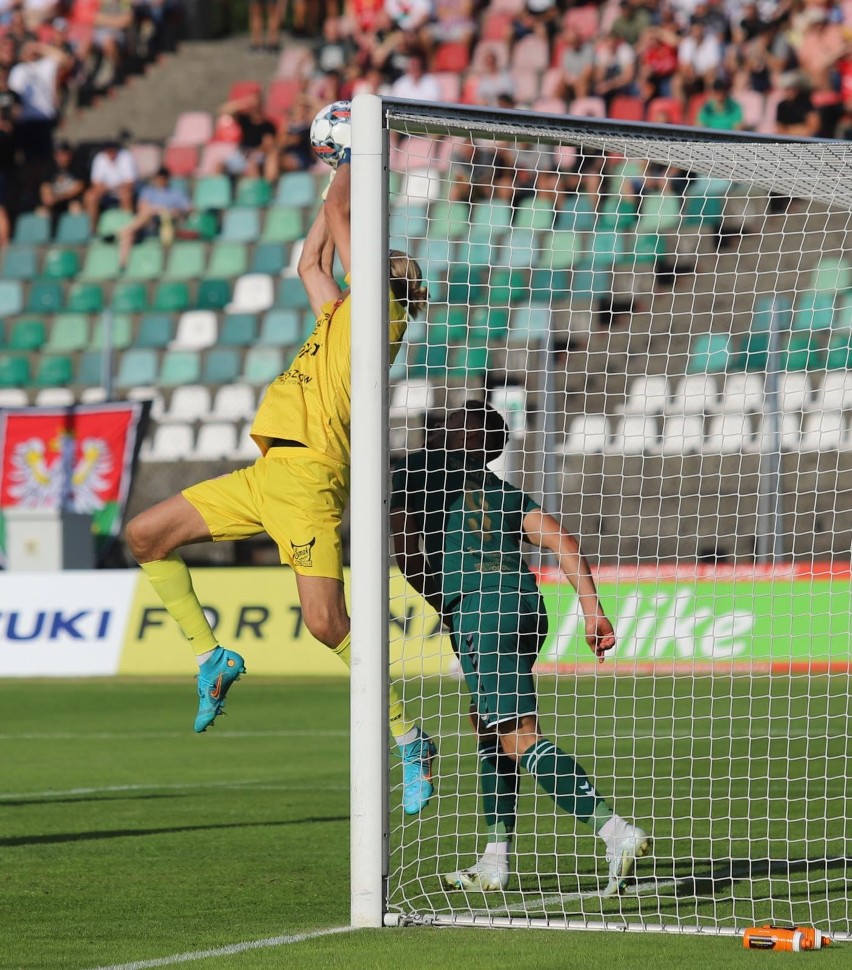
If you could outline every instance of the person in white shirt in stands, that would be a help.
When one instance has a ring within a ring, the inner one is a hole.
[[[60,69],[71,66],[72,57],[60,48],[33,41],[25,43],[22,48],[19,62],[12,69],[9,76],[9,88],[20,95],[22,104],[17,129],[18,145],[28,163],[50,161],[53,153],[53,132],[58,116],[58,77]]]
[[[439,83],[435,76],[425,72],[425,66],[423,58],[417,54],[413,54],[409,58],[405,73],[394,82],[391,89],[391,94],[395,97],[410,100],[420,100],[432,102],[441,102],[441,93]]]
[[[58,0],[24,0],[23,6],[24,16],[28,29],[35,29],[44,23],[49,21],[58,14],[59,5]]]
[[[91,171],[91,185],[85,196],[85,207],[90,219],[93,232],[96,228],[101,209],[115,205],[128,212],[133,212],[134,191],[138,178],[136,164],[130,151],[121,147],[119,143],[114,141],[107,144],[94,158]]]

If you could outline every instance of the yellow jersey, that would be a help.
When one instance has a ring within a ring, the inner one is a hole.
[[[270,384],[261,402],[251,429],[251,435],[264,455],[273,439],[295,440],[333,460],[350,465],[351,387],[351,299],[348,293],[336,301],[324,304],[313,331],[288,368]],[[407,321],[405,309],[391,294],[389,319],[390,361],[394,360],[405,332]]]

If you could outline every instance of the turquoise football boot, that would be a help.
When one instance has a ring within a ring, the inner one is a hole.
[[[403,767],[403,809],[407,815],[417,815],[427,806],[434,792],[432,780],[432,762],[437,753],[437,748],[429,736],[420,730],[419,737],[405,745],[400,745],[400,751]]]
[[[230,688],[246,670],[242,656],[233,651],[216,646],[210,657],[200,666],[197,681],[199,700],[198,712],[195,719],[194,730],[198,733],[204,732],[214,721],[217,716],[223,711],[225,698]]]

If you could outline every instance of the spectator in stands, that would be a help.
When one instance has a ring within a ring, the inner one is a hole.
[[[71,59],[63,50],[43,43],[31,42],[25,44],[21,52],[21,61],[10,71],[9,86],[20,94],[22,102],[17,131],[17,142],[26,162],[37,166],[51,158],[53,150],[53,131],[58,118],[57,84],[60,70],[71,67]]]
[[[284,0],[252,0],[249,4],[249,18],[251,39],[250,50],[256,53],[265,50],[274,52],[280,50],[280,28],[284,13]],[[301,18],[304,27],[304,9]],[[267,20],[264,31],[264,15]]]
[[[403,31],[392,21],[383,9],[375,18],[375,28],[372,32],[356,33],[355,38],[359,48],[358,61],[365,67],[369,65],[380,69],[389,82],[393,83],[405,73],[409,57],[416,54],[422,56],[422,50],[416,34]]]
[[[171,186],[171,176],[167,169],[161,168],[148,185],[142,188],[138,198],[136,213],[132,221],[122,228],[119,234],[119,265],[122,270],[126,267],[133,244],[150,235],[157,235],[165,245],[170,245],[174,238],[176,223],[191,211],[191,202],[185,191]]]
[[[10,19],[7,34],[14,43],[18,58],[20,58],[22,53],[23,47],[28,43],[38,41],[38,36],[28,28],[22,7],[19,5],[14,7],[10,15]]]
[[[636,74],[636,56],[631,46],[620,39],[617,35],[610,33],[603,38],[595,48],[593,58],[592,93],[604,99],[608,107],[614,96],[633,93]]]
[[[363,74],[353,82],[352,97],[364,93],[371,94],[390,95],[390,86],[387,82],[381,70],[370,65]]]
[[[743,111],[741,106],[731,95],[731,85],[725,78],[717,78],[713,83],[711,96],[702,106],[697,116],[697,124],[702,127],[718,130],[740,130],[743,126]]]
[[[516,42],[531,34],[542,37],[550,42],[554,39],[559,29],[561,15],[558,0],[526,0],[524,8],[512,21],[512,40]]]
[[[558,66],[561,71],[561,81],[562,95],[566,100],[588,96],[593,75],[594,57],[594,48],[591,42],[584,40],[578,31],[569,25],[562,33],[562,51]]]
[[[425,72],[425,64],[422,56],[416,54],[409,57],[405,74],[394,82],[391,90],[392,96],[412,100],[418,100],[436,102],[441,102],[441,93],[439,84],[434,75]]]
[[[396,26],[402,31],[417,33],[431,20],[433,13],[432,0],[385,0],[384,9]]]
[[[341,20],[337,18],[331,18],[326,20],[323,26],[323,41],[317,52],[316,59],[317,70],[324,73],[332,71],[343,73],[353,61],[357,50],[356,46],[350,35],[345,32]]]
[[[220,107],[220,114],[232,117],[239,126],[241,134],[238,146],[225,163],[226,170],[233,175],[244,175],[250,177],[264,177],[273,183],[278,177],[278,156],[277,129],[275,125],[264,113],[261,93],[256,91],[241,98],[227,102]]]
[[[84,198],[84,204],[90,219],[93,231],[96,229],[101,209],[118,206],[125,211],[132,212],[134,196],[138,176],[135,162],[129,150],[121,147],[118,141],[113,141],[106,144],[104,148],[94,156],[91,172],[91,184]]]
[[[506,68],[500,68],[498,59],[494,51],[489,49],[485,53],[483,57],[482,69],[477,78],[475,90],[477,102],[482,105],[495,106],[500,94],[511,94],[514,88],[512,77]]]
[[[619,15],[615,19],[610,28],[611,32],[630,45],[635,47],[643,33],[652,23],[652,15],[643,0],[621,0]]]
[[[833,91],[833,75],[840,60],[850,52],[850,44],[846,34],[846,29],[842,24],[830,22],[828,10],[820,7],[808,6],[798,18],[799,31],[793,34],[795,39],[792,45],[800,68],[807,76],[814,90],[819,91]]]
[[[778,132],[782,134],[793,135],[815,136],[820,127],[820,116],[813,104],[810,92],[810,85],[807,78],[797,72],[788,72],[778,81],[785,95],[776,107],[776,124]]]
[[[23,7],[24,18],[29,29],[35,30],[42,25],[51,21],[60,11],[60,4],[55,0],[24,0]]]
[[[300,95],[294,102],[279,134],[280,158],[280,169],[285,172],[309,170],[316,161],[316,156],[313,150],[310,137],[310,124],[319,107],[308,95]]]
[[[474,18],[474,0],[435,0],[434,11],[434,18],[421,32],[421,37],[427,38],[430,46],[446,43],[458,43],[471,45],[476,34],[476,22]]]
[[[670,97],[672,93],[672,80],[678,68],[678,53],[679,37],[675,29],[670,25],[660,24],[649,28],[644,32],[636,47],[639,62],[637,84],[640,95],[646,103],[657,97]]]
[[[8,80],[9,72],[5,66],[0,66],[0,247],[4,247],[8,244],[10,236],[10,226],[7,206],[7,202],[15,173],[16,156],[15,135],[15,126],[21,110],[21,96],[9,87]]]
[[[678,54],[679,71],[675,78],[675,94],[685,100],[693,95],[709,90],[722,63],[722,49],[720,41],[715,34],[708,32],[702,20],[693,19],[690,24],[689,32],[679,45]]]
[[[62,140],[55,144],[52,168],[39,187],[39,213],[50,216],[54,227],[62,214],[66,212],[78,213],[83,211],[83,202],[87,184],[88,173],[81,157],[75,153],[68,141]]]

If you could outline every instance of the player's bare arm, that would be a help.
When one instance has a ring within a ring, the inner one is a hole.
[[[438,585],[430,570],[428,561],[421,547],[419,533],[410,521],[410,517],[404,510],[396,509],[390,512],[390,522],[394,545],[396,563],[408,582],[429,604],[441,616],[443,605]]]
[[[351,269],[350,197],[351,175],[351,166],[348,161],[341,161],[336,174],[329,188],[323,208],[325,212],[329,231],[339,258],[347,275]]]
[[[298,265],[298,272],[315,315],[319,316],[323,306],[338,299],[342,292],[333,276],[334,244],[326,217],[326,209],[325,204],[319,211],[306,237]]]
[[[531,543],[553,553],[558,559],[561,570],[577,592],[585,619],[586,641],[602,663],[606,652],[615,646],[615,635],[612,625],[602,608],[588,562],[582,554],[576,539],[562,528],[554,517],[538,509],[526,514],[523,521],[524,532]]]

